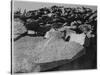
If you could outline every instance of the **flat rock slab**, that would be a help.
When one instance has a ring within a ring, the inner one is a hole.
[[[71,59],[77,54],[81,51],[83,50],[83,46],[75,42],[65,42],[62,40],[58,40],[54,41],[50,40],[48,43],[48,41],[40,44],[39,47],[37,45],[36,51],[38,51],[38,59],[34,61],[37,63],[46,63],[56,61],[67,59],[70,60]]]
[[[34,71],[30,69],[32,69],[36,68],[38,64],[43,64],[47,63],[56,62],[62,60],[72,60],[74,56],[75,56],[80,52],[83,50],[83,46],[80,45],[80,44],[73,42],[65,42],[61,40],[49,40],[51,41],[45,40],[41,37],[33,37],[25,36],[14,42],[13,58],[14,63],[13,61],[13,63],[14,67],[20,70],[23,70],[24,67],[24,71],[29,70],[28,72],[30,71]],[[17,63],[17,67],[16,65]]]

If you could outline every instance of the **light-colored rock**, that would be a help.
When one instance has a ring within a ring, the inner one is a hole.
[[[43,42],[40,46],[39,44],[39,48],[38,46],[36,50],[39,52],[38,56],[38,60],[34,61],[37,63],[46,63],[56,61],[67,59],[70,60],[78,53],[81,51],[82,51],[83,47],[83,46],[78,43],[74,42],[65,42],[61,40],[58,40],[54,41],[56,40],[51,40],[51,41],[44,43],[46,45],[43,45]]]
[[[28,34],[35,34],[35,31],[31,30],[28,30]]]
[[[14,20],[14,22],[13,26],[14,24],[13,28],[13,32],[14,38],[15,38],[20,35],[26,32],[27,30],[25,27],[23,22],[19,19],[18,20]]]
[[[13,57],[12,62],[13,73],[14,72],[24,72],[22,73],[31,72],[39,72],[40,70],[40,65],[39,65],[35,63],[34,64],[35,57],[34,59],[34,54],[32,57],[33,52],[35,54],[34,48],[38,45],[36,44],[42,40],[44,39],[41,37],[34,37],[36,38],[32,37],[26,36],[14,42],[13,46],[12,55],[12,59]]]
[[[40,40],[35,38],[37,37],[24,37],[18,40],[14,43],[13,61],[13,66],[14,72],[38,72],[42,69],[41,68],[39,64],[45,63],[49,63],[55,61],[65,60],[66,59],[70,60],[81,51],[82,51],[83,47],[83,46],[78,43],[72,42],[66,42],[62,39],[56,37],[57,35],[53,37],[52,38],[39,41]]]
[[[57,39],[59,38],[62,39],[60,38],[64,36],[63,33],[59,32],[61,31],[56,31],[56,30],[52,28],[50,31],[46,32],[45,36],[44,37],[48,39],[55,37],[53,38]]]
[[[80,34],[73,33],[68,35],[70,35],[70,41],[73,42],[79,43],[80,45],[84,45],[86,35],[84,33]]]

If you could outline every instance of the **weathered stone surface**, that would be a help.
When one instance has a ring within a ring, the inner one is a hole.
[[[34,37],[36,38],[32,37],[26,36],[22,38],[21,38],[18,40],[14,42],[13,55],[12,53],[13,57],[12,65],[13,69],[13,72],[26,72],[24,73],[29,72],[36,72],[40,71],[40,66],[35,63],[34,64],[34,59],[32,55],[32,52],[35,53],[34,50],[35,46],[36,48],[37,43],[41,41],[42,40],[44,39],[41,37]]]
[[[14,27],[13,25],[14,34],[14,38],[15,38],[20,35],[26,32],[27,31],[25,27],[23,22],[19,19],[18,20],[14,20],[14,25],[13,23]]]
[[[24,37],[18,40],[14,43],[14,54],[13,52],[14,57],[13,57],[14,59],[13,64],[14,68],[14,72],[20,72],[18,71],[25,72],[29,72],[40,71],[41,68],[39,68],[40,65],[38,64],[45,63],[49,63],[54,61],[58,61],[67,59],[69,60],[73,58],[78,53],[83,49],[83,45],[82,47],[80,44],[73,42],[64,42],[63,40],[59,39],[50,39],[52,40],[45,39],[44,41],[42,37],[31,37],[25,36],[27,37]]]
[[[56,41],[52,40],[43,44],[46,44],[44,45],[42,44],[40,45],[39,46],[36,50],[37,51],[39,51],[38,58],[39,59],[34,62],[39,63],[46,63],[56,61],[67,59],[70,60],[71,59],[78,53],[83,49],[83,46],[78,43],[74,42],[65,42],[61,40]]]

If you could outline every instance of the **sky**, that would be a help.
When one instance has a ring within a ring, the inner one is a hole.
[[[80,5],[70,4],[65,4],[61,3],[63,4],[54,3],[50,3],[46,2],[48,3],[44,2],[37,2],[31,1],[33,2],[23,1],[18,1],[14,0],[16,1],[13,0],[13,6],[14,10],[18,10],[16,9],[21,8],[22,11],[22,13],[25,8],[27,11],[30,10],[34,10],[44,7],[50,7],[54,5],[62,6],[67,7],[77,7],[84,6],[92,9],[95,10],[97,9],[97,6],[84,5]]]

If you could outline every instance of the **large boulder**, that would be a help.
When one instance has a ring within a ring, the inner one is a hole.
[[[37,72],[41,71],[41,67],[40,64],[49,63],[56,61],[56,62],[62,60],[72,60],[74,57],[75,56],[80,52],[82,51],[84,47],[78,43],[74,42],[66,42],[62,39],[59,37],[57,38],[56,36],[59,34],[55,35],[52,37],[48,39],[43,40],[43,37],[41,41],[39,36],[39,38],[33,37],[28,37],[30,36],[24,37],[14,42],[14,46],[13,59],[13,66],[14,72]]]

